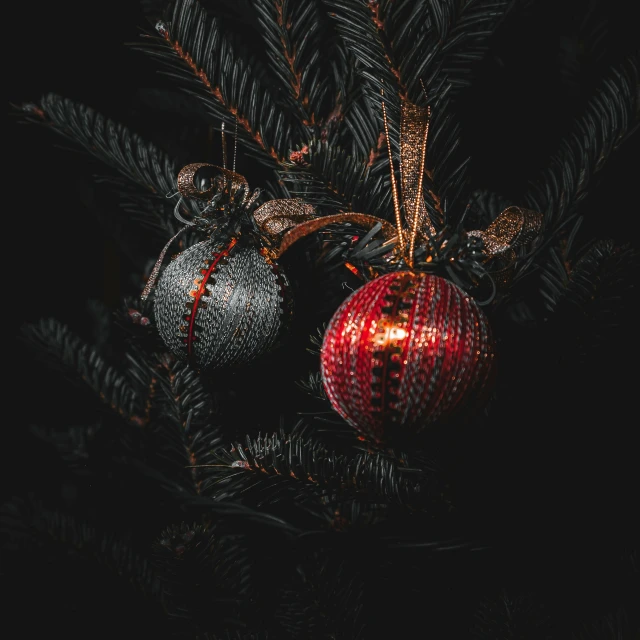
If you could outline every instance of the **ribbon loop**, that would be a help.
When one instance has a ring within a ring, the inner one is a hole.
[[[541,213],[515,206],[510,206],[499,214],[486,230],[474,230],[467,232],[469,236],[481,239],[484,245],[483,250],[488,260],[495,261],[491,274],[498,286],[504,288],[511,282],[515,269],[517,254],[515,249],[532,241],[537,237],[542,226],[543,217]]]
[[[182,168],[178,174],[177,183],[179,191],[183,197],[210,200],[218,189],[215,179],[211,181],[210,187],[203,189],[195,184],[194,179],[198,171],[203,168],[208,167],[216,170],[217,174],[223,176],[224,182],[224,188],[229,188],[231,192],[242,188],[246,189],[243,201],[248,197],[249,186],[245,177],[233,171],[208,163],[192,163]]]
[[[473,230],[468,232],[469,236],[480,238],[484,244],[484,250],[489,257],[494,257],[500,255],[509,255],[512,250],[529,242],[536,238],[542,226],[543,216],[537,212],[516,206],[510,206],[499,214],[486,230]]]
[[[271,200],[261,205],[254,211],[253,216],[261,232],[265,235],[275,238],[292,227],[305,222],[314,217],[315,213],[315,208],[311,205],[298,198],[280,199]]]
[[[397,239],[397,232],[394,226],[390,223],[374,216],[360,213],[340,213],[338,214],[328,215],[313,219],[297,225],[288,231],[284,236],[277,250],[277,257],[279,257],[293,244],[300,239],[324,227],[334,223],[341,223],[350,222],[361,226],[367,229],[371,229],[377,224],[381,224],[381,232],[385,240]]]

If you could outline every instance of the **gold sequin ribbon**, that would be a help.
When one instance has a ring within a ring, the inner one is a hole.
[[[472,230],[467,233],[471,237],[476,237],[482,239],[487,260],[497,259],[501,266],[491,271],[497,284],[503,286],[509,283],[513,274],[517,257],[515,249],[529,243],[537,237],[542,226],[543,217],[541,213],[515,206],[510,206],[501,212],[486,230]]]
[[[436,231],[429,217],[423,198],[422,185],[426,155],[426,146],[429,124],[429,108],[417,106],[405,99],[401,104],[400,149],[400,165],[402,196],[404,207],[404,215],[406,222],[410,229],[417,229],[426,235],[431,236],[435,235]]]
[[[219,174],[223,176],[224,180],[224,188],[228,186],[231,191],[235,191],[242,187],[246,188],[243,203],[248,196],[248,183],[245,177],[233,171],[207,163],[192,163],[182,168],[178,174],[177,183],[178,189],[183,197],[203,199],[207,200],[211,198],[218,188],[218,187],[213,179],[209,188],[203,190],[196,186],[194,182],[194,178],[196,174],[201,168],[208,167],[217,170]]]
[[[255,220],[262,233],[273,240],[279,237],[281,233],[302,222],[314,217],[315,210],[312,205],[306,203],[301,199],[294,198],[290,199],[275,199],[267,202],[257,208],[253,214]],[[244,187],[245,193],[242,201],[243,205],[249,197],[249,187],[246,178],[240,174],[218,166],[207,163],[193,163],[184,167],[178,174],[177,182],[179,191],[183,197],[195,198],[207,200],[212,198],[218,187],[215,180],[211,180],[211,185],[205,189],[199,188],[194,182],[195,175],[203,167],[214,169],[223,177],[224,187],[234,191]]]
[[[529,242],[536,238],[542,225],[543,215],[537,212],[516,206],[510,206],[499,214],[486,230],[473,230],[468,232],[469,236],[482,238],[486,253],[490,256],[496,256],[512,250]]]
[[[315,211],[313,206],[304,202],[303,199],[293,198],[291,199],[276,199],[268,201],[257,208],[253,214],[255,220],[262,233],[269,236],[274,239],[287,230],[314,217]]]
[[[315,218],[297,225],[285,233],[279,246],[277,252],[277,257],[281,256],[290,246],[300,239],[328,225],[338,223],[353,223],[370,230],[378,223],[382,224],[381,232],[386,241],[396,239],[397,235],[395,227],[390,223],[375,216],[358,213],[351,213],[347,212],[324,216]]]

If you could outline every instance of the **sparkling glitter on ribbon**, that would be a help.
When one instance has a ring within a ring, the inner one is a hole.
[[[503,254],[508,255],[514,249],[531,241],[537,237],[542,225],[543,217],[540,213],[515,206],[511,206],[501,212],[486,230],[473,230],[468,232],[469,236],[479,238],[483,241],[486,253],[491,257]]]
[[[141,294],[141,298],[143,301],[147,299],[156,281],[161,268],[162,263],[169,247],[178,236],[189,227],[185,226],[180,229],[166,244],[160,254],[150,274],[146,284]]]
[[[385,240],[397,239],[397,232],[393,225],[386,221],[371,215],[356,213],[342,213],[319,217],[300,224],[289,230],[284,236],[276,253],[276,257],[280,256],[293,244],[300,239],[324,227],[334,223],[343,223],[350,222],[361,226],[367,229],[371,229],[378,223],[382,224],[381,232]]]
[[[511,206],[501,212],[486,230],[473,230],[468,232],[468,236],[480,238],[484,245],[484,251],[488,259],[499,259],[500,266],[491,270],[491,274],[498,287],[504,287],[509,284],[514,274],[517,257],[515,249],[528,243],[535,239],[538,235],[542,226],[543,218],[541,213],[515,206]]]
[[[198,170],[204,167],[209,167],[215,169],[224,177],[225,187],[229,186],[231,191],[235,191],[244,186],[245,192],[244,200],[247,198],[249,189],[247,179],[242,175],[221,167],[207,163],[192,163],[182,168],[179,173],[177,181],[179,191],[183,197],[195,198],[208,200],[214,195],[217,190],[217,186],[213,180],[211,186],[203,190],[197,187],[194,183],[194,177]]]
[[[418,228],[424,232],[427,231],[429,236],[435,235],[436,231],[430,220],[423,200],[422,183],[426,150],[426,144],[429,125],[429,109],[415,105],[404,99],[401,106],[400,149],[400,158],[401,180],[405,218],[410,228]],[[415,216],[417,211],[417,221]]]
[[[306,203],[301,199],[293,198],[295,199],[277,199],[266,202],[256,209],[253,216],[262,233],[268,236],[276,237],[283,232],[299,224],[314,218],[315,210],[313,206]]]

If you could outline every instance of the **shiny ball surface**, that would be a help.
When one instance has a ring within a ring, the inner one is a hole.
[[[359,432],[378,442],[385,441],[392,431],[403,429],[417,434],[428,426],[452,416],[463,404],[484,391],[491,377],[495,352],[488,319],[474,300],[456,285],[441,277],[429,274],[399,271],[376,278],[351,294],[335,312],[325,331],[321,352],[321,371],[324,389],[334,409]]]
[[[211,239],[194,245],[182,252],[166,266],[157,283],[154,305],[154,318],[160,334],[167,347],[178,357],[189,360],[200,369],[216,369],[244,364],[267,352],[275,346],[290,312],[289,285],[285,275],[276,263],[255,247],[239,247],[234,239],[226,245]]]

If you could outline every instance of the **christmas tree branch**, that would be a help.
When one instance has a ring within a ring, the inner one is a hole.
[[[567,218],[573,215],[581,201],[586,196],[590,178],[603,168],[609,156],[638,129],[640,103],[637,89],[639,67],[637,58],[629,57],[624,63],[613,69],[610,76],[603,81],[597,93],[588,103],[584,114],[576,123],[574,131],[562,142],[558,151],[551,160],[549,167],[530,187],[530,191],[525,197],[526,206],[544,213],[548,236]]]
[[[169,24],[159,23],[157,28],[162,38],[152,38],[152,43],[140,48],[149,54],[157,57],[171,68],[168,75],[186,84],[184,88],[200,98],[207,109],[217,120],[222,120],[233,129],[237,121],[239,128],[239,140],[255,158],[274,168],[286,158],[295,138],[303,136],[304,126],[299,122],[285,117],[271,91],[267,81],[268,73],[259,72],[261,66],[258,60],[245,58],[237,51],[228,35],[222,30],[216,17],[212,17],[194,0],[178,0],[173,6]]]
[[[589,344],[583,345],[578,357],[585,362],[591,353],[607,347],[611,336],[618,331],[624,320],[632,311],[633,284],[627,276],[637,264],[637,254],[628,247],[616,247],[612,240],[601,240],[589,247],[579,259],[572,261],[568,254],[571,248],[553,250],[551,258],[543,268],[541,276],[542,287],[541,291],[546,307],[556,318],[568,323],[571,318],[571,333],[584,340],[588,336]]]
[[[440,59],[429,76],[421,75],[429,92],[437,76],[441,75],[452,86],[453,94],[457,94],[461,88],[469,85],[473,71],[473,63],[481,60],[488,50],[491,36],[515,4],[512,0],[449,0],[445,3],[432,1],[426,3],[432,17],[432,23],[437,35],[433,40],[441,44]]]
[[[291,109],[299,112],[302,124],[314,130],[322,118],[322,108],[329,90],[329,80],[321,60],[321,50],[325,56],[330,36],[316,2],[299,3],[286,0],[254,0],[254,5],[258,16],[274,76],[280,81]]]
[[[311,637],[356,640],[362,638],[366,628],[363,613],[364,585],[361,576],[349,572],[342,561],[331,560],[322,554],[316,553],[300,563],[290,582],[284,588],[280,605],[274,614],[291,638]]]
[[[100,531],[88,522],[71,515],[48,509],[39,501],[33,498],[24,499],[14,498],[11,502],[5,503],[2,508],[0,519],[3,530],[7,533],[14,551],[28,550],[32,554],[37,547],[52,544],[66,548],[71,552],[107,568],[148,600],[155,601],[164,608],[166,603],[157,574],[148,559],[141,556],[133,551],[128,540],[108,532]]]
[[[161,458],[163,463],[170,463],[175,480],[198,495],[205,495],[213,474],[212,470],[204,465],[215,462],[212,452],[219,444],[221,439],[217,427],[213,424],[214,408],[213,398],[196,371],[184,362],[175,362],[168,358],[159,358],[156,362],[148,365],[148,376],[151,380],[149,389],[153,389],[152,407],[149,413],[149,420],[155,435],[154,454]]]
[[[390,204],[390,191],[387,187],[385,176],[379,175],[375,178],[370,178],[371,170],[367,165],[338,147],[321,141],[314,141],[305,146],[298,162],[289,164],[288,168],[280,171],[281,178],[287,186],[291,194],[332,212],[341,211],[356,211],[385,218]]]
[[[168,195],[177,193],[177,180],[178,170],[172,160],[154,145],[143,141],[141,137],[129,131],[126,127],[103,116],[90,108],[54,94],[48,94],[42,98],[38,106],[28,105],[23,108],[31,121],[40,122],[79,145],[86,151],[136,185],[142,187],[162,201],[163,206],[143,212],[142,216],[148,225],[155,228],[159,227],[168,232],[172,231],[171,218],[167,218],[163,210]],[[185,199],[183,204],[190,209],[191,213],[198,214],[200,210],[198,203]]]
[[[433,488],[424,471],[409,468],[407,462],[379,454],[365,453],[351,456],[328,450],[324,444],[315,440],[302,428],[287,434],[282,430],[269,436],[247,437],[245,446],[235,443],[230,451],[221,450],[215,451],[220,465],[215,489],[217,497],[232,498],[248,491],[260,490],[263,485],[271,486],[270,494],[273,499],[277,494],[273,481],[286,485],[307,485],[313,494],[327,497],[337,493],[343,498],[349,496],[377,502],[390,500],[419,506],[423,501],[434,497]]]
[[[503,589],[493,597],[484,599],[479,605],[474,615],[472,630],[472,639],[477,640],[491,640],[501,637],[510,637],[512,629],[521,629],[536,635],[531,637],[550,637],[552,621],[546,612],[542,602],[537,601],[531,593],[519,594],[512,594]]]
[[[400,73],[386,39],[385,28],[385,15],[390,3],[384,1],[372,0],[368,2],[357,0],[340,1],[336,0],[325,0],[333,12],[329,14],[336,22],[340,34],[350,46],[349,48],[361,65],[360,74],[377,87],[376,92],[385,88],[397,96],[407,94]]]
[[[230,536],[220,536],[214,527],[196,523],[190,524],[183,523],[167,527],[153,544],[153,558],[155,566],[160,570],[162,584],[168,605],[168,613],[174,617],[198,621],[203,628],[211,630],[229,627],[243,627],[238,618],[242,603],[248,604],[247,597],[250,590],[250,562],[247,550],[240,540]]]
[[[44,359],[51,368],[58,368],[71,379],[78,377],[97,395],[104,404],[132,425],[140,426],[145,422],[139,409],[139,397],[132,388],[128,379],[105,361],[92,346],[86,344],[69,330],[67,326],[54,319],[42,319],[38,323],[26,325],[23,329],[23,336],[27,345],[36,350],[36,354]]]
[[[335,21],[337,31],[344,41],[347,49],[354,60],[354,80],[358,77],[359,91],[378,121],[378,132],[373,134],[361,150],[366,154],[375,145],[382,127],[382,91],[389,118],[390,133],[396,141],[399,130],[400,97],[406,94],[399,71],[386,42],[384,16],[388,2],[352,0],[325,0],[330,9],[330,17]],[[357,95],[347,97],[347,105],[357,99]]]

